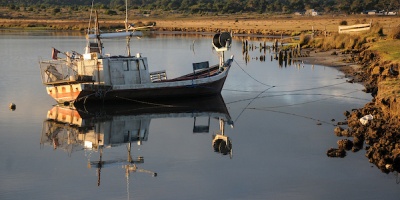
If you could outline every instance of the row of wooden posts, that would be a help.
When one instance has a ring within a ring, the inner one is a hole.
[[[300,44],[297,44],[296,46],[288,48],[284,48],[284,44],[282,41],[280,45],[278,39],[275,39],[272,45],[273,46],[268,46],[265,40],[262,44],[261,41],[258,47],[253,44],[249,44],[247,40],[243,40],[242,45],[242,52],[247,63],[250,59],[248,52],[249,54],[249,51],[254,51],[254,49],[260,49],[260,53],[264,51],[264,55],[259,56],[260,61],[264,61],[266,60],[265,56],[267,49],[271,54],[271,50],[274,54],[275,55],[271,55],[271,62],[273,59],[278,60],[278,61],[280,65],[285,61],[286,62],[292,62],[290,61],[294,58],[309,56],[309,51],[303,52],[302,51]]]

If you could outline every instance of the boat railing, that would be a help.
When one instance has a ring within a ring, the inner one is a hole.
[[[151,72],[150,75],[151,82],[155,82],[165,80],[167,79],[166,71],[164,70],[160,71]]]
[[[54,149],[62,149],[70,153],[74,152],[72,151],[77,151],[81,149],[83,149],[79,147],[83,145],[83,141],[80,141],[79,138],[80,132],[78,128],[74,126],[68,126],[67,127],[65,123],[57,123],[56,121],[52,120],[47,120],[43,122],[42,131],[42,135],[40,140],[40,144],[43,145],[49,145],[53,146]]]
[[[73,62],[64,60],[63,58],[58,60],[54,60],[40,61],[40,67],[42,83],[48,85],[69,82],[91,82],[93,78],[90,72],[94,72],[95,66],[84,66],[79,67]],[[91,71],[87,74],[86,71]]]

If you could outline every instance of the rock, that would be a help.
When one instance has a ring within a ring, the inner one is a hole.
[[[9,108],[10,110],[14,111],[16,109],[16,105],[14,103],[10,103]]]
[[[351,136],[351,132],[347,129],[346,128],[343,132],[342,130],[342,134],[341,132],[342,136],[346,137],[350,137]]]
[[[341,135],[342,137],[342,132],[344,129],[339,126],[335,127],[334,131],[335,135],[340,137]]]
[[[340,149],[348,150],[352,149],[353,145],[353,142],[347,139],[345,139],[337,141],[338,147]]]
[[[342,158],[346,156],[346,153],[344,149],[338,149],[332,148],[327,151],[327,156],[330,157],[338,157]]]

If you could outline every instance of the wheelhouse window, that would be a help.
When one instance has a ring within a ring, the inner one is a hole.
[[[132,60],[130,63],[130,70],[135,71],[137,71],[139,67],[138,66],[138,60]]]
[[[127,60],[126,62],[125,60],[122,64],[123,70],[125,71],[129,71],[128,64]]]
[[[137,59],[139,60],[135,60],[131,61],[130,66],[130,70],[146,70],[146,66],[144,60],[142,59]]]
[[[139,69],[146,70],[146,67],[143,59],[139,59],[141,60],[138,60],[139,64]]]

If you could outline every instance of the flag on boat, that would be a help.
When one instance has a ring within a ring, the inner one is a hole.
[[[58,53],[60,53],[60,51],[54,48],[52,48],[52,59],[57,60],[58,56],[57,58]]]

